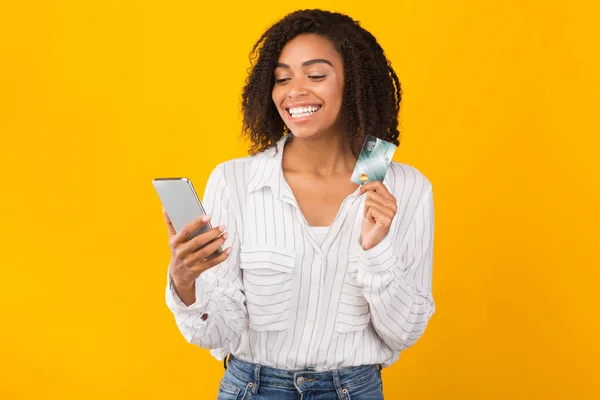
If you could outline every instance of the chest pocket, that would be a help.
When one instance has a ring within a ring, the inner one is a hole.
[[[257,331],[279,331],[287,329],[289,323],[293,273],[295,265],[295,252],[286,248],[275,246],[253,245],[242,245],[240,251],[240,268],[242,269],[244,290],[246,297],[250,328]]]
[[[359,331],[366,328],[370,321],[370,312],[369,305],[363,294],[362,288],[358,285],[357,278],[357,269],[358,261],[356,257],[350,257],[348,268],[346,274],[340,301],[340,305],[335,328],[337,332],[345,333],[355,331]]]

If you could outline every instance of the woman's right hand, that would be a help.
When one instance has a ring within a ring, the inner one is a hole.
[[[225,249],[220,255],[207,259],[210,256],[224,243],[228,236],[227,232],[223,232],[225,227],[221,226],[213,228],[206,232],[199,235],[188,241],[192,232],[205,225],[210,221],[210,217],[206,215],[195,220],[186,225],[178,234],[163,207],[163,214],[168,228],[169,238],[169,243],[172,255],[170,267],[170,275],[177,291],[182,290],[191,290],[194,286],[195,280],[199,277],[202,272],[217,265],[226,260],[232,248]],[[206,247],[199,248],[206,244]]]

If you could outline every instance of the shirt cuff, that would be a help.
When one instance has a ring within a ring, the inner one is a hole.
[[[384,239],[372,248],[365,250],[362,245],[360,237],[356,243],[357,254],[359,267],[366,272],[375,273],[383,272],[393,267],[396,263],[396,250],[392,232],[388,232]]]
[[[167,276],[167,304],[173,305],[176,309],[181,310],[195,310],[205,308],[207,302],[205,298],[206,294],[207,294],[204,287],[204,282],[202,279],[198,278],[195,283],[195,302],[188,306],[184,303],[178,295],[175,289],[172,279],[170,275],[170,267],[169,265]]]

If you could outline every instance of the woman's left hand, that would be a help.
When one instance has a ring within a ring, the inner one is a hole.
[[[378,181],[373,181],[362,185],[358,190],[358,195],[366,194],[367,198],[364,204],[364,218],[362,223],[361,236],[362,247],[367,250],[378,244],[388,233],[393,219],[396,214],[397,210],[396,198],[390,193],[382,182]]]

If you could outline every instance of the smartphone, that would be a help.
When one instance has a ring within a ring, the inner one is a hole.
[[[169,217],[176,231],[179,232],[184,226],[206,214],[204,209],[191,181],[184,177],[176,177],[172,178],[157,178],[153,180],[153,185],[159,197],[161,202]],[[188,240],[190,240],[199,235],[210,230],[212,226],[210,222],[192,232]],[[209,258],[214,257],[222,253],[222,249],[220,246]]]

